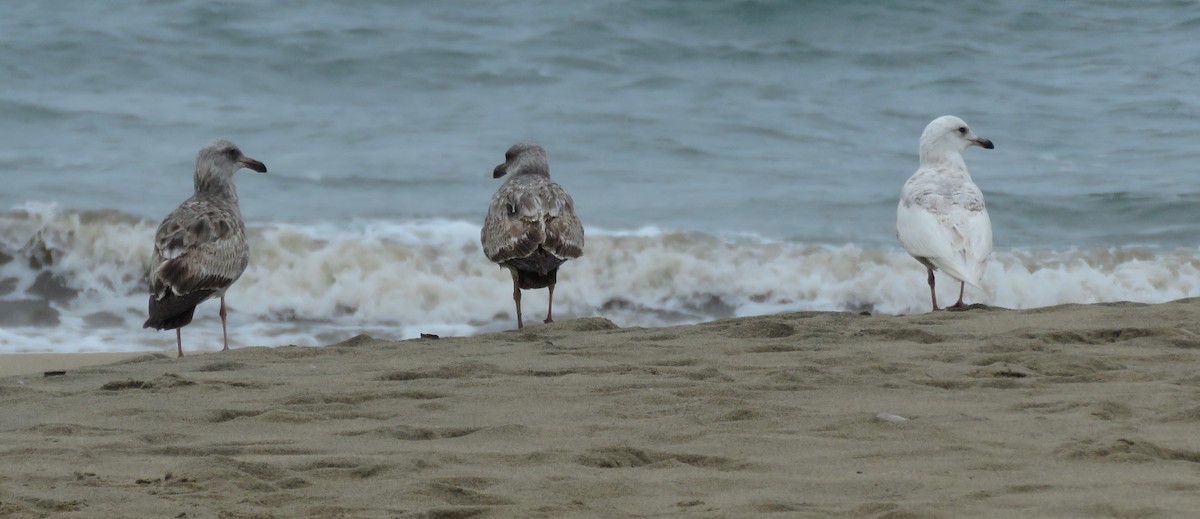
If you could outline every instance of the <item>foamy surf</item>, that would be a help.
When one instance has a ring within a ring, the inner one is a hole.
[[[514,323],[510,276],[482,257],[477,222],[421,220],[404,222],[368,221],[344,225],[268,224],[249,228],[253,261],[243,277],[227,294],[234,345],[326,344],[361,333],[398,340],[423,334],[458,335],[511,328]],[[797,310],[866,311],[897,314],[929,311],[924,269],[900,250],[783,242],[743,236],[725,237],[648,228],[613,232],[590,230],[584,257],[563,267],[556,296],[556,314],[561,317],[604,316],[623,326],[658,326]],[[146,309],[146,274],[155,222],[115,211],[77,211],[32,204],[0,215],[0,352],[55,352],[161,350],[174,343],[170,334],[140,328]],[[1126,300],[1153,303],[1200,295],[1200,254],[1194,249],[1094,248],[1059,251],[1002,251],[994,254],[983,280],[985,291],[967,289],[967,301],[1012,308]],[[220,329],[215,303],[200,306],[195,323],[184,330],[185,348],[219,349]],[[531,322],[545,313],[546,291],[531,291],[522,302]],[[939,298],[954,299],[958,287],[949,277],[939,277]]]

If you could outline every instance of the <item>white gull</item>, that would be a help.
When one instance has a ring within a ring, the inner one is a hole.
[[[905,250],[927,268],[933,311],[939,310],[936,299],[934,270],[941,270],[960,282],[960,296],[953,307],[964,307],[963,296],[966,283],[979,288],[985,266],[992,249],[992,228],[982,192],[972,180],[962,156],[964,150],[973,145],[988,149],[995,148],[990,140],[975,135],[963,120],[953,116],[942,116],[929,123],[923,132],[920,141],[920,166],[903,186],[897,212],[897,235]]]

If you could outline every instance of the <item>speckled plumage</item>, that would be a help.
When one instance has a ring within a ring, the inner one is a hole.
[[[224,293],[244,272],[249,262],[249,250],[245,236],[245,228],[232,178],[233,173],[244,167],[265,173],[266,168],[261,162],[247,157],[231,142],[222,140],[207,145],[198,153],[194,178],[195,193],[166,217],[157,230],[150,273],[150,294],[147,320],[143,327],[159,329],[177,329],[190,323],[197,305],[213,297],[220,297],[223,328],[225,322]],[[182,356],[181,339],[178,352]]]
[[[493,196],[481,233],[481,241],[486,257],[512,271],[519,327],[523,326],[520,311],[520,290],[549,287],[551,296],[551,305],[547,314],[547,322],[552,321],[552,297],[558,268],[567,260],[581,257],[584,245],[584,229],[575,213],[573,199],[562,187],[550,180],[548,163],[544,150],[536,144],[521,143],[513,146],[506,152],[506,161],[495,168],[494,177],[510,176]]]

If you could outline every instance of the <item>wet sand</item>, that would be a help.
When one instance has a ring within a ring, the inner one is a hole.
[[[46,372],[69,371],[83,367],[101,365],[119,361],[145,354],[133,352],[103,352],[99,353],[32,353],[0,354],[0,377],[7,377],[16,375],[43,376]]]

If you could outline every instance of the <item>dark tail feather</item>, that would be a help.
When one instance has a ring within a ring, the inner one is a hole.
[[[158,330],[175,329],[189,324],[193,319],[195,307],[212,296],[216,292],[212,290],[203,290],[177,296],[168,291],[167,295],[161,299],[157,299],[151,294],[149,302],[149,317],[142,327],[146,328],[153,328]]]
[[[518,269],[518,286],[522,289],[533,289],[544,288],[556,284],[557,267],[549,272],[544,274],[533,271],[523,270]]]
[[[534,289],[547,287],[556,283],[557,270],[567,260],[558,258],[539,246],[540,247],[527,257],[510,260],[504,263],[507,267],[515,269],[518,274],[518,286],[522,289]]]

